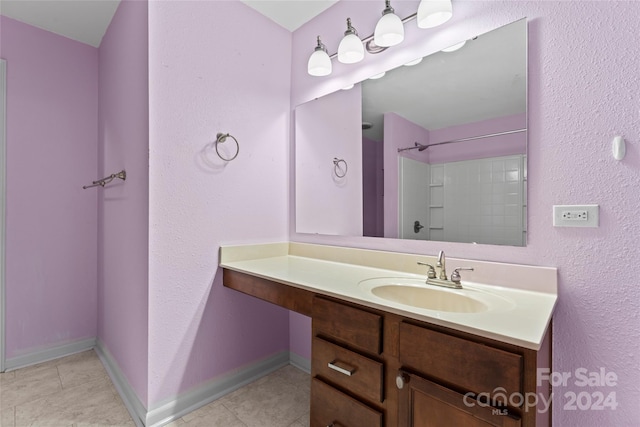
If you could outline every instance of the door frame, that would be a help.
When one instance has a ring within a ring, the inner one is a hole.
[[[5,238],[6,234],[5,221],[6,180],[6,79],[6,60],[0,58],[0,372],[4,372],[5,368]]]

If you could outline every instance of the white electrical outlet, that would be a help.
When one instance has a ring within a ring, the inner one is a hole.
[[[558,227],[591,227],[595,228],[599,226],[599,205],[553,205],[553,226]]]

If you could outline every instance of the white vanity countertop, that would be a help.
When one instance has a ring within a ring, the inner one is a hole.
[[[426,268],[417,265],[417,261],[435,264],[435,258],[430,256],[296,243],[276,243],[259,245],[223,246],[220,252],[220,267],[248,274],[325,295],[339,298],[373,308],[384,310],[410,318],[443,326],[535,350],[539,350],[550,322],[557,299],[557,272],[555,268],[484,262],[471,260],[447,259],[447,270],[450,274],[457,267],[474,267],[474,272],[462,271],[464,288],[461,293],[489,293],[506,299],[505,303],[494,310],[476,313],[462,313],[428,310],[398,303],[377,297],[360,285],[361,281],[381,278],[426,280]]]

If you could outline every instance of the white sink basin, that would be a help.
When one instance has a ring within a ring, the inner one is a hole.
[[[407,278],[376,278],[360,281],[359,286],[375,298],[407,306],[436,311],[458,313],[480,313],[490,311],[501,311],[513,308],[513,302],[496,294],[470,287],[466,287],[462,289],[450,289],[427,284],[422,280]]]

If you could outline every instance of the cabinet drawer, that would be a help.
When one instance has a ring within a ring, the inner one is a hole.
[[[337,390],[317,378],[313,378],[311,386],[311,399],[310,422],[310,427],[326,427],[332,425],[336,427],[382,427],[383,425],[381,413]]]
[[[476,393],[491,393],[497,388],[501,387],[508,397],[512,393],[522,393],[523,359],[521,355],[497,349],[489,346],[459,338],[403,322],[400,326],[399,350],[400,362],[403,366],[463,389]]]
[[[343,343],[347,346],[367,352],[377,354],[381,354],[381,339],[382,317],[377,314],[321,298],[315,298],[313,309],[313,326],[317,332]]]
[[[373,402],[383,402],[383,364],[317,337],[314,337],[313,342],[312,361],[314,374],[336,385]]]

